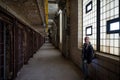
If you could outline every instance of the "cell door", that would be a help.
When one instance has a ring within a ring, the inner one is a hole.
[[[24,61],[24,60],[23,56],[24,58],[23,50],[23,30],[20,28],[18,28],[18,38],[17,36],[18,40],[17,38],[18,42],[17,46],[18,54],[18,70],[20,70],[23,65]]]
[[[8,80],[12,79],[13,75],[14,59],[13,48],[13,31],[12,26],[13,28],[12,24],[5,24],[4,27],[6,28],[5,31],[5,40],[6,38],[5,43],[6,56],[5,60],[6,58],[6,75],[7,79],[10,79]]]
[[[4,80],[4,73],[5,75],[4,70],[4,65],[5,67],[4,60],[4,30],[3,23],[4,22],[0,21],[0,80]]]
[[[12,79],[13,71],[13,52],[12,47],[13,49],[12,44],[12,37],[11,39],[12,35],[10,32],[10,28],[12,28],[9,24],[4,22],[0,21],[0,80],[3,80]]]

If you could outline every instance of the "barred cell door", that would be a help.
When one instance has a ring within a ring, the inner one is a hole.
[[[4,74],[4,65],[5,67],[4,60],[4,30],[3,23],[4,22],[0,21],[0,80],[4,80],[5,77],[4,76],[5,72]]]
[[[12,30],[13,26],[12,24],[6,24],[3,26],[7,28],[5,30],[6,34],[5,32],[5,40],[6,38],[5,42],[6,40],[5,44],[6,48],[5,46],[6,50],[6,79],[11,80],[13,76],[13,70],[14,64],[14,60],[13,47],[13,28]]]
[[[0,22],[0,80],[8,80],[12,79],[13,73],[13,56],[14,58],[13,53],[13,45],[12,40],[13,42],[12,37],[12,30],[11,32],[12,28],[12,25],[9,24],[5,22],[1,21]],[[11,27],[11,31],[10,29]]]
[[[24,63],[24,60],[23,55],[24,57],[23,50],[23,32],[22,28],[20,24],[18,24],[18,29],[17,27],[18,30],[17,35],[18,33],[17,38],[17,53],[18,61],[17,59],[18,62],[17,64],[18,68],[18,72],[20,70]]]

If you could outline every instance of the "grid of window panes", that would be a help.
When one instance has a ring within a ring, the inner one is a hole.
[[[119,44],[120,40],[119,35],[118,33],[112,34],[107,34],[106,31],[106,25],[107,27],[106,23],[108,20],[112,20],[112,19],[120,17],[119,16],[119,0],[99,0],[101,1],[100,3],[100,5],[101,3],[100,8],[101,6],[100,11],[101,12],[100,19],[101,17],[100,21],[101,19],[100,23],[101,21],[100,26],[100,31],[101,29],[100,34],[100,51],[103,52],[112,54],[117,55],[119,55],[120,44],[119,46],[120,42]]]
[[[97,8],[96,3],[97,0],[92,0],[92,9],[90,12],[86,13],[86,6],[91,0],[83,0],[83,44],[84,42],[84,38],[86,35],[86,27],[91,26],[92,26],[92,35],[88,36],[90,37],[90,41],[93,46],[93,47],[96,51],[96,6]]]

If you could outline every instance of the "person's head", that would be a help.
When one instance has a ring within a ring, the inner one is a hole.
[[[85,43],[89,44],[89,37],[85,37],[84,39]]]

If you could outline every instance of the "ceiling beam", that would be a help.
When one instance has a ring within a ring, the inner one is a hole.
[[[43,8],[42,7],[44,6],[38,5],[41,3],[40,0],[36,0],[37,5],[40,17],[41,20],[42,18],[42,23],[45,23],[45,19],[44,16],[45,16]]]
[[[52,3],[56,4],[58,2],[54,1],[48,1],[48,3]]]

